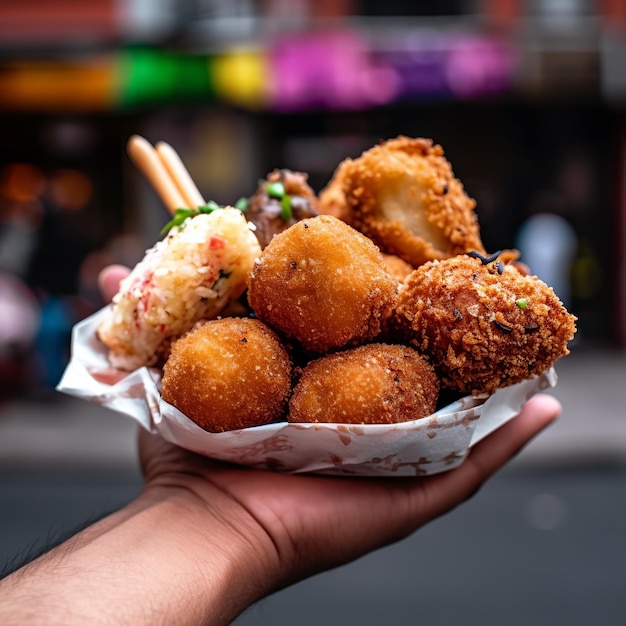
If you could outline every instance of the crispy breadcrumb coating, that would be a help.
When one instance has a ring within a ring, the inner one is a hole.
[[[568,312],[551,288],[534,276],[524,276],[512,265],[505,265],[490,257],[462,255],[447,260],[430,262],[416,269],[401,286],[398,301],[392,321],[404,339],[428,357],[440,376],[443,386],[465,393],[491,392],[539,374],[551,367],[556,359],[569,353],[567,345],[576,332],[575,317]]]
[[[287,352],[275,332],[258,320],[247,318],[222,318],[199,325],[174,343],[169,358],[165,364],[162,383],[162,398],[177,408],[202,428],[211,432],[220,432],[264,424],[284,418],[291,387],[292,365]]]
[[[443,149],[428,139],[399,136],[373,147],[354,160],[348,158],[339,165],[330,183],[319,195],[319,212],[336,215],[372,239],[383,252],[397,255],[416,267],[429,260],[443,259],[472,250],[484,251],[475,210],[476,202],[467,195],[462,184],[454,175],[449,162],[445,159]]]
[[[288,418],[289,422],[313,422],[363,424],[396,423],[418,419],[430,415],[435,409],[439,391],[439,382],[432,366],[414,349],[401,345],[369,344],[333,354],[324,356],[308,364],[304,369],[290,401]]]
[[[380,332],[383,320],[389,317],[397,295],[398,282],[389,272],[380,252],[371,240],[336,218],[325,214],[299,222],[274,237],[255,264],[248,280],[248,301],[257,317],[290,339],[296,340],[307,351],[320,354],[371,340]]]
[[[346,199],[346,176],[355,160],[347,158],[337,166],[329,183],[318,195],[318,211],[324,214],[331,215],[353,226],[351,208]]]

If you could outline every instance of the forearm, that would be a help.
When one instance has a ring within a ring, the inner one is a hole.
[[[247,540],[240,529],[236,532],[220,523],[217,515],[193,497],[179,490],[160,489],[157,493],[146,493],[125,508],[91,527],[0,582],[0,623],[8,625],[29,623],[72,624],[228,624],[243,610],[269,591],[265,556],[262,548]]]

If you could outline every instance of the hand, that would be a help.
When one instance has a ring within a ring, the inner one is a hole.
[[[536,396],[527,403],[519,415],[474,447],[466,460],[456,470],[426,478],[365,479],[294,475],[248,469],[217,462],[171,445],[157,435],[140,431],[139,450],[146,486],[136,499],[0,581],[0,624],[44,623],[70,625],[87,623],[146,624],[228,624],[253,603],[277,589],[315,573],[347,562],[372,550],[401,539],[466,500],[533,437],[555,419],[561,407],[551,396]],[[109,299],[129,270],[115,265],[101,274],[101,289]]]
[[[140,433],[140,457],[146,480],[146,492],[157,494],[164,489],[178,490],[207,511],[207,529],[221,524],[234,538],[253,548],[251,562],[257,563],[257,593],[259,597],[314,573],[345,563],[377,548],[404,538],[426,523],[447,512],[473,495],[488,478],[515,456],[518,451],[556,418],[560,410],[559,402],[551,396],[537,395],[529,401],[518,416],[477,445],[460,467],[452,471],[426,478],[368,479],[291,475],[241,468],[214,461],[173,446],[159,436],[144,432]],[[107,298],[112,296],[127,269],[117,266],[106,269],[101,276],[101,289]]]
[[[159,436],[140,430],[139,453],[146,486],[136,499],[0,581],[0,624],[38,623],[71,625],[88,623],[145,624],[228,624],[255,602],[277,589],[313,574],[347,562],[404,537],[471,497],[487,480],[557,416],[561,407],[554,397],[538,395],[526,403],[519,415],[475,446],[459,468],[431,477],[370,479],[291,475],[248,469],[217,462],[169,444]],[[102,272],[99,283],[106,300],[111,298],[129,269],[113,265]]]

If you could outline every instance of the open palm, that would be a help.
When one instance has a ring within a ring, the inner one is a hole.
[[[291,475],[239,467],[211,460],[169,444],[159,436],[141,431],[139,441],[140,458],[146,481],[146,490],[173,488],[189,493],[206,507],[207,513],[226,524],[257,549],[262,549],[275,565],[273,579],[267,582],[273,590],[312,574],[350,561],[372,550],[403,538],[428,522],[452,509],[473,495],[487,479],[506,463],[539,432],[555,419],[561,409],[558,401],[551,396],[539,395],[528,401],[519,415],[473,448],[461,466],[454,470],[426,478],[343,478],[308,475]],[[110,298],[128,269],[120,267],[109,267],[101,275],[102,294]]]

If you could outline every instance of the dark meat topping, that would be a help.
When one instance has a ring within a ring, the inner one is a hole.
[[[285,169],[271,171],[265,180],[260,181],[258,188],[248,202],[245,214],[248,221],[254,223],[256,227],[255,233],[262,248],[266,247],[273,237],[298,221],[318,215],[317,206],[317,198],[308,184],[306,174]]]

